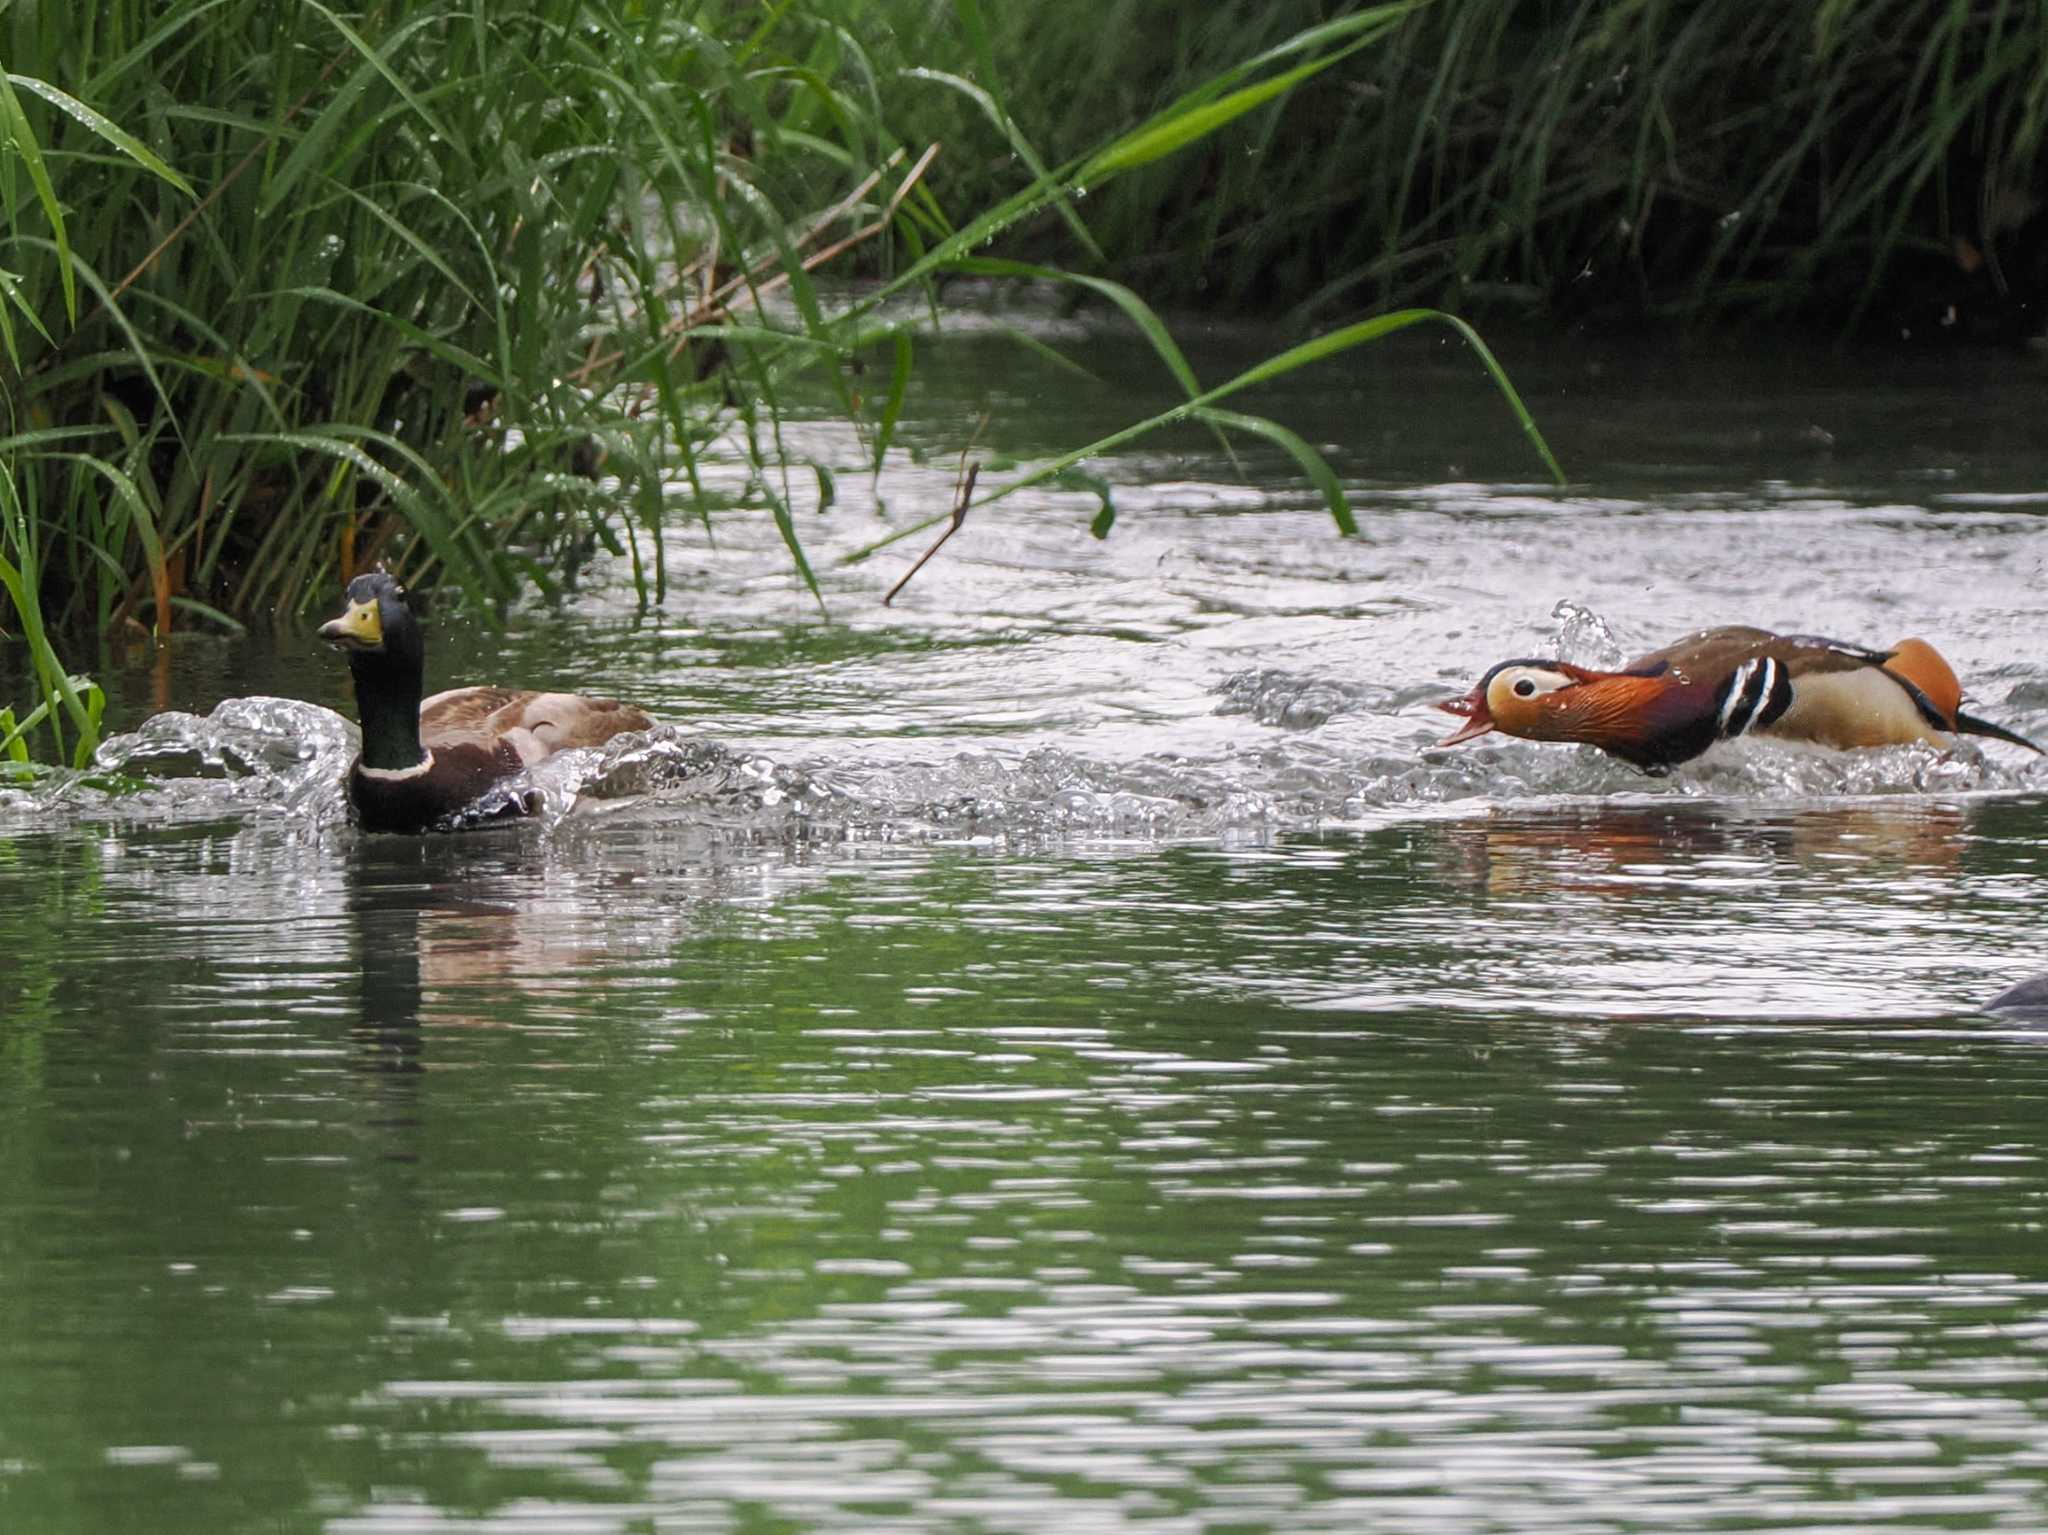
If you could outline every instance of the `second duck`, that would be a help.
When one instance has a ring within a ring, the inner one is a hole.
[[[1550,659],[1512,659],[1490,668],[1469,695],[1437,706],[1468,721],[1439,745],[1453,745],[1495,731],[1532,740],[1588,743],[1653,774],[1695,757],[1719,741],[1749,734],[1845,749],[1926,742],[1946,746],[1956,734],[1978,735],[2041,751],[2026,738],[1961,710],[1961,687],[1948,663],[1927,642],[1911,638],[1883,651],[1810,635],[1782,635],[1744,625],[1701,630],[1615,671],[1600,671]]]
[[[348,654],[361,723],[362,747],[346,778],[346,796],[359,824],[367,831],[413,833],[456,827],[461,813],[491,786],[552,755],[571,748],[599,745],[622,733],[649,729],[653,721],[637,708],[607,698],[486,686],[461,687],[424,697],[424,640],[403,588],[389,574],[379,571],[357,576],[348,587],[345,611],[319,629],[320,636]],[[536,803],[529,797],[508,804],[505,814],[531,814]]]

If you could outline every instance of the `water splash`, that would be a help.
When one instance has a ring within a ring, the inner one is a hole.
[[[1269,795],[1246,787],[1230,765],[1190,763],[1167,757],[1122,764],[1097,763],[1058,749],[1041,748],[1015,756],[987,751],[963,751],[929,763],[884,762],[856,757],[787,764],[663,726],[592,750],[560,754],[497,786],[464,815],[465,824],[526,803],[549,825],[602,821],[651,828],[681,824],[732,841],[1039,841],[1074,837],[1156,839],[1272,830],[1292,822]]]
[[[1540,801],[1651,797],[1781,803],[1909,794],[1948,796],[2040,790],[2048,765],[1997,746],[1903,747],[1845,753],[1765,741],[1728,742],[1665,777],[1649,777],[1592,749],[1492,737],[1457,748],[1437,749],[1444,724],[1431,707],[1448,695],[1443,682],[1412,678],[1398,687],[1267,667],[1230,672],[1211,686],[1211,719],[1230,720],[1181,751],[1113,743],[1099,756],[1081,750],[1088,738],[992,747],[940,744],[923,760],[853,740],[794,761],[669,725],[556,756],[497,785],[444,829],[469,829],[514,813],[533,817],[545,834],[584,825],[686,829],[721,844],[918,840],[1033,843],[1063,839],[1234,839]],[[359,742],[356,727],[333,711],[289,699],[231,698],[206,716],[168,712],[104,743],[88,773],[54,773],[0,790],[0,818],[172,820],[268,816],[315,836],[347,823],[341,783]],[[1622,665],[1629,654],[1601,613],[1570,599],[1553,608],[1553,652],[1602,668]]]
[[[563,751],[492,787],[454,821],[454,830],[511,813],[529,813],[551,828],[575,817],[629,818],[648,825],[685,821],[704,829],[749,836],[781,832],[815,822],[849,819],[854,811],[841,790],[819,776],[667,725],[621,736],[600,747]]]
[[[841,771],[834,776],[861,804],[869,827],[948,838],[1026,840],[1090,837],[1160,839],[1276,829],[1289,823],[1268,792],[1248,783],[1243,764],[1191,762],[1168,755],[1124,763],[1095,762],[1061,749],[1039,748],[1015,758],[990,752],[964,752],[931,764],[889,765]]]
[[[1552,608],[1551,616],[1558,624],[1555,646],[1557,658],[1593,669],[1613,670],[1625,667],[1632,654],[1616,637],[1606,619],[1594,610],[1569,599],[1563,599]]]
[[[149,717],[133,732],[108,738],[95,753],[95,767],[110,772],[146,771],[193,759],[209,774],[277,779],[295,787],[327,768],[345,765],[356,749],[359,738],[356,728],[342,716],[322,707],[290,699],[258,696],[225,700],[205,717],[172,710]]]
[[[1339,715],[1384,712],[1407,701],[1402,689],[1343,682],[1319,676],[1299,676],[1271,668],[1232,673],[1218,686],[1217,714],[1244,714],[1261,724],[1303,729],[1319,726]]]
[[[179,822],[249,816],[277,816],[314,832],[346,816],[340,781],[359,743],[355,726],[331,710],[294,700],[257,696],[226,700],[205,716],[172,710],[148,718],[134,731],[106,738],[88,770],[53,772],[30,788],[0,799],[0,815],[16,814],[42,821],[106,819],[157,822]]]

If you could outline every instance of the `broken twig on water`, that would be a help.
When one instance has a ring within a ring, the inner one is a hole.
[[[883,606],[889,606],[894,599],[924,566],[963,525],[981,465],[978,461],[967,467],[957,493],[949,524],[939,537],[918,559],[909,570],[890,590],[883,600]]]

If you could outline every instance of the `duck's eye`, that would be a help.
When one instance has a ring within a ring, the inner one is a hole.
[[[1537,691],[1536,682],[1527,678],[1523,678],[1513,683],[1513,691],[1518,697],[1525,698],[1533,697]]]

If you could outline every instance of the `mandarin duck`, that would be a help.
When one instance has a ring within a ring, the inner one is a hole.
[[[1491,667],[1468,696],[1438,704],[1444,711],[1466,717],[1467,723],[1437,744],[1448,746],[1495,731],[1531,740],[1589,743],[1648,772],[1659,773],[1703,753],[1717,741],[1751,734],[1845,749],[1926,742],[1942,746],[1959,733],[1984,736],[2039,751],[2043,749],[2016,733],[1960,710],[1961,688],[1947,662],[1926,642],[1912,638],[1881,652],[1812,635],[1781,635],[1749,626],[1705,629],[1642,657],[1620,671],[1600,671],[1557,660],[1516,658]]]
[[[621,733],[648,729],[653,722],[642,711],[612,699],[494,687],[463,687],[423,698],[424,646],[421,631],[399,583],[383,571],[358,576],[347,588],[347,609],[317,632],[349,656],[362,730],[362,748],[346,776],[346,796],[359,824],[366,830],[417,833],[445,825],[494,784],[566,748],[598,745]],[[533,803],[519,800],[504,813],[532,813]]]

